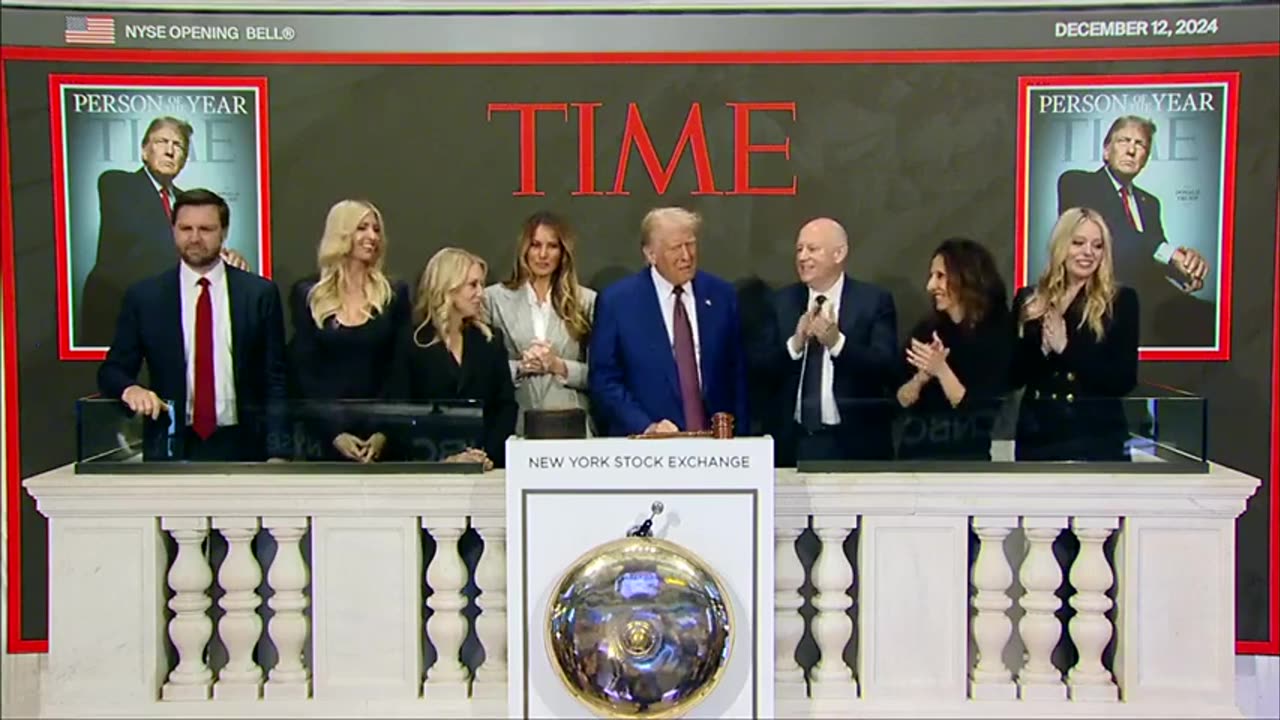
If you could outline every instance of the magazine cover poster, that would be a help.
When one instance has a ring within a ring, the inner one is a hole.
[[[225,198],[230,208],[225,247],[243,257],[251,271],[270,276],[267,92],[266,77],[53,75],[49,78],[57,260],[59,358],[66,360],[101,360],[111,342],[124,293],[131,284],[176,266],[178,259],[169,213],[178,192],[196,188],[208,189]]]
[[[1116,282],[1136,289],[1140,306],[1140,357],[1145,360],[1229,360],[1232,241],[1236,126],[1239,76],[1235,72],[1128,76],[1043,76],[1019,78],[1016,286],[1034,285],[1049,264],[1052,230],[1061,212],[1072,207],[1091,208],[1104,220],[1112,239],[1112,265]]]

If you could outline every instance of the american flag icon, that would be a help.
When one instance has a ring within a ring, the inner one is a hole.
[[[115,44],[115,25],[114,18],[109,16],[66,16],[66,23],[64,35],[65,42],[69,44]]]

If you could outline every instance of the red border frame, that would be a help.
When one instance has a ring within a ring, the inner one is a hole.
[[[1233,268],[1236,155],[1240,74],[1236,72],[1213,72],[1209,73],[1173,73],[1163,74],[1024,76],[1019,78],[1018,86],[1015,230],[1015,258],[1014,279],[1015,289],[1027,285],[1027,229],[1029,129],[1029,91],[1036,87],[1123,85],[1189,85],[1207,83],[1222,83],[1226,85],[1225,137],[1223,162],[1221,264],[1218,277],[1219,298],[1218,309],[1218,344],[1216,348],[1183,350],[1163,349],[1141,349],[1139,355],[1142,361],[1226,361],[1230,359],[1233,282]]]
[[[1265,641],[1237,641],[1237,654],[1250,654],[1280,655],[1280,590],[1277,586],[1280,582],[1280,525],[1276,524],[1280,516],[1280,489],[1277,485],[1277,480],[1280,476],[1280,176],[1278,179],[1276,217],[1274,293],[1273,300],[1273,329],[1271,362],[1270,423],[1270,456],[1268,490],[1270,531],[1268,555],[1272,581],[1269,594],[1269,639]]]
[[[13,244],[8,129],[8,109],[3,87],[6,60],[120,63],[350,65],[513,65],[636,64],[871,64],[1072,62],[1138,60],[1189,60],[1280,57],[1280,42],[1179,47],[974,50],[816,51],[762,52],[546,53],[317,53],[168,50],[138,50],[114,48],[46,48],[0,45],[0,202],[0,296],[3,300],[5,357],[4,380],[7,390],[5,442],[9,532],[9,652],[47,652],[48,641],[21,639],[21,583],[19,505],[21,486],[19,453],[16,313],[14,309]],[[1275,569],[1280,538],[1280,496],[1275,489],[1275,478],[1280,469],[1280,402],[1274,380],[1280,380],[1280,357],[1273,355],[1273,389],[1271,431],[1272,472],[1269,528],[1271,533],[1270,560]],[[1238,653],[1280,654],[1280,590],[1276,586],[1280,576],[1273,571],[1269,593],[1271,613],[1268,642],[1236,641]],[[1276,279],[1276,326],[1273,338],[1280,353],[1280,274]],[[1277,260],[1280,264],[1280,206],[1278,210]],[[1024,140],[1019,122],[1019,147]]]
[[[52,73],[48,77],[55,235],[58,351],[60,361],[100,361],[105,358],[106,350],[73,346],[72,330],[70,317],[71,293],[68,285],[69,257],[66,205],[65,163],[63,144],[65,131],[62,114],[63,86],[75,84],[96,84],[145,89],[186,86],[228,89],[253,89],[257,91],[258,176],[260,189],[258,195],[258,255],[261,275],[271,278],[270,172],[269,159],[267,78],[263,76],[188,76],[66,74]]]

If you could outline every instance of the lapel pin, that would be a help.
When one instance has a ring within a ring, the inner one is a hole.
[[[710,299],[705,299],[704,301],[707,306],[711,306],[711,304],[712,304]]]

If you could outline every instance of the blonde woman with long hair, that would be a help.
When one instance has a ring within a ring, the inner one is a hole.
[[[296,396],[305,401],[303,422],[307,430],[307,458],[330,460],[345,459],[365,463],[375,461],[381,456],[388,440],[369,413],[361,413],[341,401],[386,399],[391,393],[388,368],[398,363],[409,328],[410,304],[408,286],[402,282],[393,283],[383,271],[387,241],[381,212],[369,201],[343,200],[330,207],[317,253],[318,273],[294,284],[289,299],[295,335],[289,348]]]
[[[525,412],[531,410],[589,409],[586,352],[595,304],[595,292],[579,283],[576,266],[576,236],[568,222],[556,214],[543,211],[529,216],[522,224],[511,274],[505,282],[491,285],[484,291],[494,326],[503,331],[510,370],[516,386],[516,398],[521,411],[517,424],[517,434],[523,434]]]
[[[502,332],[490,324],[483,291],[488,264],[476,255],[458,248],[443,248],[430,259],[419,280],[406,366],[408,371],[407,398],[415,402],[457,399],[479,400],[483,403],[484,433],[475,446],[449,459],[481,462],[488,466],[503,467],[505,440],[514,432],[517,410]]]
[[[1100,214],[1088,208],[1069,208],[1060,216],[1051,233],[1048,265],[1035,285],[1021,289],[1014,300],[1016,346],[1013,361],[1013,388],[1025,386],[1016,435],[1016,454],[1018,460],[1061,460],[1128,461],[1127,447],[1128,427],[1120,398],[1132,390],[1137,382],[1139,324],[1139,300],[1134,289],[1117,285],[1113,274],[1112,235]]]

